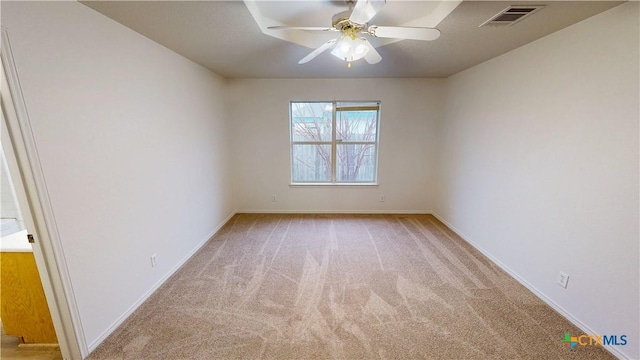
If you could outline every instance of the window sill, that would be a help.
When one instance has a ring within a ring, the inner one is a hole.
[[[289,186],[293,188],[298,187],[351,187],[349,188],[358,187],[368,188],[371,187],[379,187],[378,183],[290,183]]]

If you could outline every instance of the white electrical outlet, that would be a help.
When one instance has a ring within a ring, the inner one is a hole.
[[[277,202],[277,196],[276,195],[272,195],[272,197],[271,201],[273,202]]]
[[[157,264],[157,258],[156,254],[154,254],[150,256],[151,264],[152,267],[155,267]]]
[[[380,198],[380,202],[385,202],[385,197],[383,194]]]
[[[565,273],[561,272],[559,272],[557,280],[557,284],[564,288],[567,288],[569,277],[570,276]]]

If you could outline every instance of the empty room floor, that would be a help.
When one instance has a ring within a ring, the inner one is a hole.
[[[582,332],[548,306],[431,215],[419,215],[237,214],[201,249],[90,355],[89,359],[223,359],[234,358],[327,359],[610,359],[614,357],[600,346],[577,347],[573,352],[562,342],[565,333],[577,334]]]

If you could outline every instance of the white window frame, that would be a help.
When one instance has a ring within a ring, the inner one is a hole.
[[[377,100],[363,101],[365,100],[325,100],[309,101],[298,100],[294,101],[290,101],[289,108],[290,153],[290,185],[297,186],[311,186],[315,185],[328,186],[333,186],[337,185],[344,186],[362,185],[367,186],[377,186],[378,174],[379,147],[380,129],[381,101]],[[332,132],[331,141],[295,141],[293,127],[293,103],[332,103]],[[337,150],[338,144],[345,145],[373,145],[375,149],[375,158],[373,171],[374,175],[373,181],[337,181]],[[303,144],[306,145],[331,145],[331,176],[329,181],[303,181],[294,179],[294,146]],[[350,110],[377,110],[376,123],[376,132],[375,141],[344,141],[341,139],[337,139],[337,112],[345,109]],[[351,106],[337,106],[342,103],[347,103]],[[361,106],[352,106],[359,103],[364,104]]]

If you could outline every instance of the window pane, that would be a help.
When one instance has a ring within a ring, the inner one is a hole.
[[[295,182],[331,182],[331,145],[313,145],[295,144],[292,148],[292,154],[293,158],[292,167],[292,180]]]
[[[375,178],[376,166],[376,148],[374,144],[337,144],[336,173],[336,179],[340,182],[373,182],[377,179]]]
[[[308,103],[304,102],[291,102],[291,125],[292,141],[332,141],[332,127],[333,105],[329,102],[314,102]]]
[[[376,103],[362,103],[360,104],[350,104],[352,110],[342,104],[336,113],[336,138],[340,141],[368,141],[375,142],[377,138],[377,116],[378,112]]]

